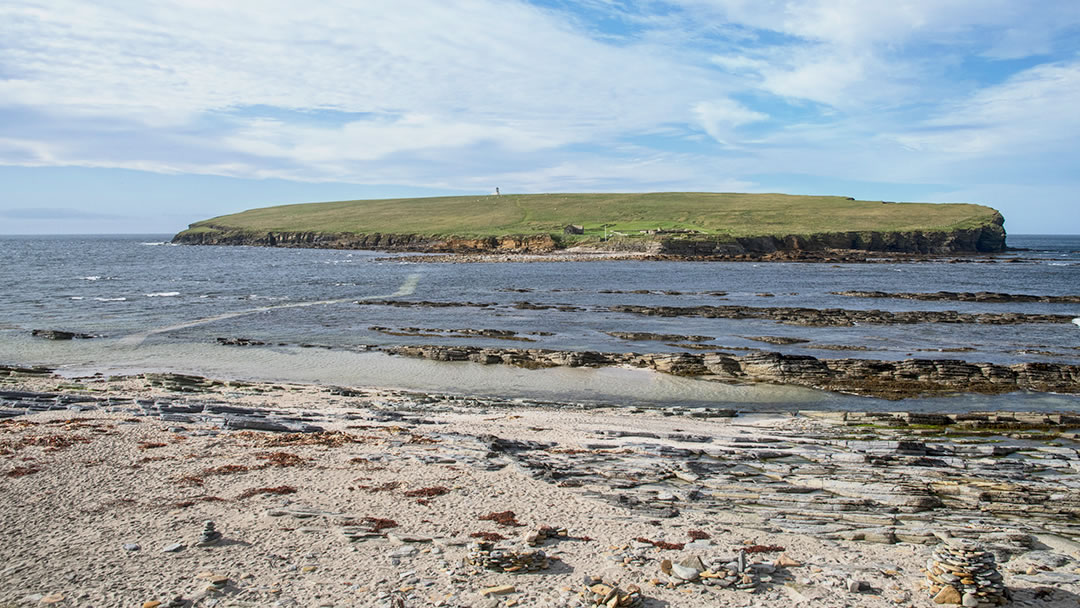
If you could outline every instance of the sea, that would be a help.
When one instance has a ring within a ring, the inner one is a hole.
[[[1001,363],[1045,361],[1080,364],[1080,323],[999,325],[975,324],[858,325],[849,327],[801,327],[768,320],[646,316],[610,311],[612,305],[681,306],[716,305],[979,312],[1054,313],[1080,318],[1080,304],[952,302],[844,297],[831,292],[854,290],[894,292],[983,291],[1044,295],[1080,295],[1080,236],[1009,235],[1010,252],[963,263],[935,262],[840,264],[645,261],[458,263],[427,261],[421,256],[365,251],[171,245],[168,235],[0,236],[0,365],[46,365],[69,377],[169,371],[219,378],[380,387],[453,394],[611,405],[717,407],[754,411],[806,409],[935,411],[1002,410],[1078,411],[1080,396],[1024,393],[995,396],[963,395],[892,402],[788,386],[732,385],[624,368],[528,370],[499,365],[430,361],[391,356],[371,348],[391,344],[437,344],[625,352],[675,352],[686,348],[663,341],[626,341],[608,332],[642,332],[705,336],[708,349],[740,354],[755,349],[830,358],[851,357],[881,359],[942,358]],[[30,335],[37,328],[89,333],[95,338],[56,342]],[[528,342],[462,334],[462,330],[509,330]],[[403,307],[379,304],[383,299],[484,305]],[[797,338],[808,342],[780,346],[752,339],[760,336]],[[265,343],[246,347],[220,345],[217,338],[244,338]]]

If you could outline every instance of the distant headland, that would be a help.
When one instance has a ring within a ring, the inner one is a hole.
[[[173,243],[201,245],[241,245],[468,254],[502,253],[551,254],[569,251],[617,252],[666,258],[726,259],[782,254],[799,255],[833,251],[873,252],[927,255],[989,253],[1005,251],[1004,218],[995,209],[975,204],[898,203],[857,200],[848,197],[726,193],[563,193],[366,200],[297,204],[260,208],[197,222],[175,236]]]

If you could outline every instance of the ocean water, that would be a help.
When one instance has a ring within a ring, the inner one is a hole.
[[[1009,236],[1010,246],[1026,250],[992,257],[988,263],[829,264],[688,262],[623,262],[459,264],[406,260],[380,252],[169,245],[167,235],[0,237],[0,363],[51,365],[70,375],[167,370],[226,377],[398,387],[432,391],[619,403],[683,403],[745,407],[893,408],[897,405],[791,387],[733,386],[625,369],[565,369],[530,371],[497,366],[409,360],[366,351],[371,345],[429,343],[584,350],[652,352],[684,350],[658,341],[630,343],[605,333],[627,331],[709,336],[708,347],[735,353],[751,348],[828,358],[950,358],[1001,363],[1036,361],[1080,363],[1080,326],[1070,324],[979,325],[975,324],[864,325],[826,328],[791,326],[768,320],[657,318],[608,311],[615,304],[688,306],[719,305],[980,312],[1054,313],[1080,317],[1080,304],[937,302],[831,296],[830,291],[875,290],[890,292],[989,291],[1046,295],[1080,294],[1080,236]],[[1077,409],[1076,397],[1016,394],[1007,396],[906,401],[903,409]],[[509,329],[530,342],[477,337],[392,336],[370,328]],[[32,329],[58,329],[95,334],[99,338],[62,342],[30,337]],[[362,304],[383,299],[486,304],[491,306],[403,307]],[[217,337],[244,337],[272,344],[264,347],[230,347],[217,344]],[[749,339],[758,336],[783,336],[810,340],[804,344],[778,346]],[[519,302],[574,307],[574,311],[519,309]],[[834,351],[821,346],[859,346],[865,351]]]

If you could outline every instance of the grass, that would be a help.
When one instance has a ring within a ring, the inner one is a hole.
[[[367,200],[298,204],[261,208],[193,223],[187,232],[237,231],[248,232],[311,232],[371,234],[375,233],[473,237],[542,234],[561,234],[566,224],[584,225],[585,233],[572,239],[589,240],[604,236],[605,228],[632,236],[649,229],[687,229],[710,235],[737,237],[859,231],[948,231],[985,225],[997,215],[992,208],[970,204],[893,203],[853,200],[843,197],[770,194],[710,193],[574,193],[488,196],[470,196]]]

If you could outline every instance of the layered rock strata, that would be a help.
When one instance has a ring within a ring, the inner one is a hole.
[[[830,308],[824,309],[797,307],[755,307],[739,305],[665,306],[615,305],[595,310],[659,317],[691,317],[733,319],[766,319],[789,325],[816,327],[848,327],[861,324],[900,325],[924,323],[1007,325],[1047,323],[1070,324],[1074,315],[1006,312],[1000,313],[964,313],[956,311],[891,311]],[[494,302],[458,302],[380,299],[356,301],[357,306],[389,306],[405,308],[441,308],[460,307],[493,308],[501,306]],[[557,310],[563,312],[582,312],[583,308],[565,304],[553,304],[518,301],[509,306],[521,310]]]
[[[790,325],[821,327],[842,327],[863,324],[971,323],[996,325],[1034,323],[1070,323],[1074,316],[1059,314],[1007,313],[964,313],[956,311],[898,311],[842,309],[837,308],[823,309],[796,307],[752,307],[737,305],[682,307],[667,306],[616,305],[609,308],[613,312],[628,313],[647,316],[672,317],[693,317],[735,319],[767,319]]]
[[[989,363],[974,363],[958,360],[907,359],[899,361],[856,359],[819,359],[815,357],[766,352],[732,356],[716,353],[607,353],[592,351],[563,351],[540,349],[508,349],[459,346],[421,345],[396,345],[379,348],[389,354],[442,361],[467,361],[490,365],[501,364],[526,368],[627,366],[654,370],[658,372],[724,382],[759,382],[796,385],[813,388],[890,398],[899,398],[938,393],[966,392],[992,394],[1024,390],[1065,393],[1080,393],[1080,366],[1054,363],[1025,362],[1006,366]]]
[[[831,292],[831,294],[851,297],[870,298],[904,299],[926,301],[950,301],[992,303],[1080,303],[1080,295],[1055,295],[1015,294],[995,292],[950,292],[946,291],[932,292],[891,292],[855,290]]]

